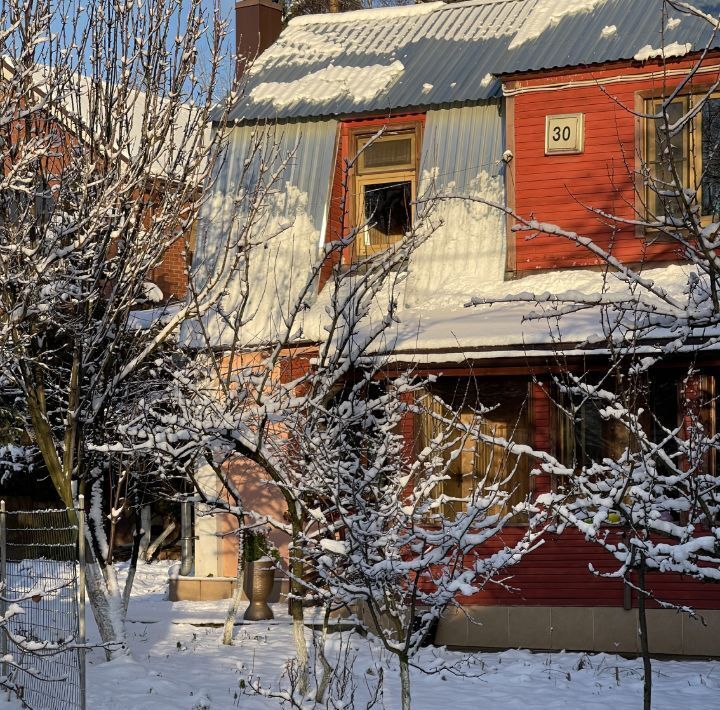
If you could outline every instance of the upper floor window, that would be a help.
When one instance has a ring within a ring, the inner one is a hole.
[[[413,203],[416,198],[417,179],[418,148],[420,141],[420,124],[412,124],[393,126],[377,136],[378,126],[356,131],[352,135],[351,151],[358,156],[353,173],[354,223],[359,231],[355,241],[354,258],[363,258],[379,252],[400,241],[406,233],[412,229],[414,213]]]
[[[646,112],[661,117],[646,120],[644,157],[649,175],[645,189],[645,205],[649,219],[681,220],[686,210],[683,204],[684,199],[678,190],[678,181],[682,187],[696,191],[701,217],[705,222],[720,221],[720,95],[708,98],[697,96],[681,96],[666,108],[666,118],[662,116],[662,100],[652,98],[646,102]],[[683,117],[689,116],[700,100],[703,104],[694,116],[682,123]]]

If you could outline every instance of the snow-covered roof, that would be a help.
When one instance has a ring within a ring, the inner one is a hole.
[[[706,20],[683,13],[659,0],[535,0],[535,8],[524,28],[514,39],[503,64],[495,69],[498,74],[595,64],[621,60],[645,61],[663,54],[668,58],[701,51],[707,46],[720,48],[720,37],[714,36],[712,26]],[[717,0],[694,0],[689,4],[716,17],[720,9]]]
[[[122,118],[127,122],[126,130],[123,134],[123,152],[130,161],[139,154],[145,141],[152,143],[157,139],[152,136],[155,127],[152,123],[153,117],[172,115],[173,124],[164,140],[165,145],[158,153],[156,159],[148,165],[148,173],[155,177],[171,178],[179,165],[184,165],[184,159],[178,156],[178,151],[186,150],[193,140],[191,131],[202,130],[206,146],[211,142],[211,126],[203,126],[198,121],[197,109],[189,102],[182,103],[172,109],[168,99],[161,97],[150,98],[146,92],[135,90],[130,92],[128,100],[122,107]],[[91,125],[88,95],[92,88],[92,81],[86,77],[78,77],[76,86],[63,97],[63,106],[67,116],[78,117],[83,122],[85,130],[92,131],[95,127]]]
[[[490,359],[525,361],[534,357],[551,358],[558,354],[606,355],[603,321],[599,308],[593,307],[564,315],[559,320],[552,302],[542,300],[550,295],[571,300],[598,299],[602,292],[629,294],[628,284],[613,275],[590,269],[563,269],[507,281],[489,272],[487,280],[460,277],[449,281],[437,280],[436,293],[418,302],[407,298],[414,277],[411,264],[407,279],[392,295],[398,300],[397,320],[370,349],[389,362],[435,365],[465,364]],[[672,296],[682,303],[692,266],[674,264],[647,268],[642,271],[643,277],[666,290]],[[304,317],[303,334],[308,341],[322,342],[326,337],[327,311],[332,292],[326,288]],[[389,295],[381,292],[367,319],[367,327],[371,329],[386,316]],[[659,326],[646,334],[649,341],[673,340],[678,334]],[[492,304],[470,305],[483,299],[505,301]],[[512,301],[519,296],[527,297],[528,301]],[[720,335],[706,331],[705,335]]]
[[[251,70],[244,96],[231,114],[233,120],[254,120],[263,118],[336,115],[409,107],[481,100],[497,95],[499,84],[482,80],[500,60],[535,1],[475,2],[449,5],[439,2],[392,8],[383,8],[332,15],[307,16],[292,20],[276,42],[258,58]]]
[[[41,98],[50,97],[47,108],[64,127],[83,138],[98,130],[98,126],[92,124],[92,115],[101,115],[108,108],[113,111],[115,138],[122,155],[130,159],[136,156],[144,139],[144,132],[152,134],[154,127],[148,119],[164,114],[170,107],[169,99],[157,96],[151,97],[145,92],[138,90],[130,91],[126,101],[120,102],[114,96],[110,97],[111,106],[105,106],[107,87],[87,76],[77,73],[66,75],[62,66],[54,70],[42,64],[33,69],[33,91]],[[148,173],[155,177],[172,177],[178,150],[188,145],[191,131],[198,129],[197,110],[189,100],[171,110],[174,122],[165,140],[165,149],[159,152],[156,159],[148,167]],[[0,63],[3,75],[9,77],[15,70],[15,64],[10,57],[5,56]],[[208,145],[211,139],[211,128],[208,124],[203,129],[204,140]],[[91,109],[91,95],[98,105]]]
[[[443,2],[324,15],[305,16],[292,20],[277,41],[257,59],[249,74],[246,89],[230,116],[233,121],[252,121],[266,119],[334,116],[484,101],[498,94],[499,82],[493,77],[513,72],[632,59],[640,50],[666,45],[701,50],[713,35],[708,22],[672,11],[663,21],[661,0],[472,0],[448,5]],[[717,2],[700,0],[700,4],[717,11]],[[720,36],[713,44],[720,47]]]
[[[612,276],[606,277],[601,271],[584,269],[565,270],[529,275],[513,281],[497,280],[470,284],[461,280],[454,285],[448,284],[434,297],[401,311],[398,323],[377,349],[389,355],[391,361],[426,363],[459,363],[490,358],[524,358],[562,351],[568,354],[585,341],[604,341],[602,322],[599,309],[593,308],[565,315],[559,320],[551,316],[553,304],[539,305],[523,302],[508,302],[491,305],[468,306],[472,299],[497,299],[520,294],[535,294],[541,301],[543,294],[573,297],[592,296],[606,290],[617,292],[628,290],[627,284]],[[645,269],[641,274],[682,301],[691,265],[669,265]],[[672,337],[671,333],[659,330],[651,334],[659,339]],[[548,315],[547,319],[528,319],[529,314]]]

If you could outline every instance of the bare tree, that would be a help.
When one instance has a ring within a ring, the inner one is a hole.
[[[493,407],[478,407],[469,421],[426,389],[431,383],[413,379],[411,373],[388,378],[382,358],[354,362],[351,379],[331,401],[319,406],[311,399],[312,415],[303,419],[301,432],[293,438],[306,471],[303,500],[318,501],[307,513],[322,523],[306,537],[305,544],[316,577],[315,592],[328,608],[351,607],[399,663],[403,710],[411,707],[410,671],[414,655],[431,639],[438,622],[449,606],[460,607],[457,597],[474,595],[488,584],[507,585],[507,578],[498,576],[539,545],[541,530],[527,525],[513,544],[502,542],[501,534],[507,525],[527,516],[529,501],[522,498],[513,503],[518,474],[531,448],[483,432],[483,420]],[[476,470],[471,485],[452,491],[454,461],[480,445],[490,452],[487,468]],[[423,421],[425,430],[418,441],[408,441],[401,424],[408,417]]]
[[[532,549],[539,534],[528,528],[516,545],[489,552],[482,545],[496,536],[525,505],[510,506],[519,455],[531,455],[531,450],[480,430],[485,409],[479,408],[470,422],[432,407],[422,381],[415,382],[411,372],[391,374],[383,357],[398,310],[398,291],[416,249],[432,236],[436,225],[432,196],[427,196],[411,229],[391,247],[344,265],[340,256],[363,232],[363,224],[339,229],[344,236],[328,244],[306,272],[293,272],[292,299],[263,346],[246,340],[246,332],[262,331],[253,298],[252,262],[264,259],[266,239],[285,239],[291,227],[284,224],[267,230],[258,244],[249,232],[239,245],[244,254],[232,308],[223,307],[193,324],[192,342],[171,386],[144,400],[142,411],[119,427],[118,449],[132,451],[143,447],[155,454],[161,479],[169,482],[182,470],[173,495],[187,499],[183,486],[191,484],[191,499],[236,517],[238,532],[253,525],[268,524],[288,533],[291,541],[288,572],[297,658],[292,669],[294,702],[306,696],[311,675],[304,626],[304,603],[322,603],[327,609],[364,603],[373,619],[372,627],[401,661],[405,708],[409,702],[409,662],[434,623],[459,594],[477,590]],[[453,496],[442,493],[442,484],[464,441],[483,441],[508,455],[505,464],[480,475],[472,490]],[[287,503],[287,520],[269,519],[248,508],[242,500],[242,476],[254,473],[232,471],[235,465],[250,461],[263,470]],[[422,417],[424,412],[439,427],[416,462],[408,457],[397,427],[403,416]],[[318,281],[329,262],[337,265],[314,308],[325,334],[320,343],[308,343],[301,328]],[[272,157],[254,156],[249,162],[266,166],[265,184],[272,185],[292,154],[278,153],[273,138],[280,128],[265,130]],[[223,199],[239,203],[247,186],[234,182],[234,192]],[[440,511],[448,503],[464,510],[446,521]],[[224,637],[227,642],[238,605],[232,600]],[[321,702],[328,679],[325,673],[314,691]],[[345,167],[345,199],[352,160]],[[370,544],[372,536],[383,536],[384,545]],[[224,338],[217,344],[217,327]]]
[[[328,302],[325,310],[327,338],[320,346],[297,345],[300,320],[327,260],[352,245],[359,228],[346,238],[329,244],[306,274],[293,274],[298,293],[291,303],[288,315],[265,348],[245,343],[240,334],[257,316],[251,305],[252,287],[246,280],[253,259],[262,258],[263,244],[247,243],[243,246],[246,263],[241,272],[240,301],[232,310],[215,313],[222,322],[226,348],[218,349],[207,321],[196,320],[195,346],[177,373],[169,393],[161,390],[151,401],[146,401],[143,412],[120,428],[123,450],[136,450],[139,443],[156,453],[163,477],[170,481],[181,460],[185,473],[181,483],[190,482],[195,500],[235,516],[241,529],[241,520],[269,524],[290,534],[290,606],[294,622],[300,677],[307,679],[307,650],[304,635],[303,600],[306,596],[304,539],[309,528],[318,524],[306,511],[316,506],[306,479],[307,469],[297,457],[297,437],[302,435],[299,424],[311,412],[311,403],[330,402],[352,370],[353,363],[370,351],[393,321],[396,309],[395,289],[413,252],[430,234],[418,224],[396,247],[358,262],[349,269],[336,269],[331,283],[327,285]],[[287,521],[260,519],[243,505],[239,484],[232,474],[232,464],[240,461],[251,461],[268,475],[287,503]],[[215,479],[213,490],[196,473],[201,469],[213,471]],[[380,302],[380,320],[359,328]],[[281,225],[277,234],[265,234],[265,238],[277,238],[289,228]],[[276,156],[283,164],[289,157]]]
[[[223,63],[226,26],[217,7],[198,1],[155,0],[142,4],[51,2],[26,3],[4,0],[1,5],[0,148],[3,168],[0,183],[0,396],[15,431],[21,430],[37,467],[48,475],[59,498],[70,509],[81,492],[92,501],[88,517],[92,564],[88,565],[88,590],[103,641],[124,640],[122,597],[112,565],[112,534],[119,515],[126,513],[131,501],[130,474],[141,462],[114,454],[106,444],[119,419],[138,407],[149,384],[164,373],[154,360],[190,313],[198,316],[223,288],[221,276],[206,281],[191,303],[167,306],[168,298],[153,283],[153,273],[170,251],[192,250],[194,222],[222,153],[226,105],[215,102]],[[211,136],[205,131],[212,113],[220,128]]]

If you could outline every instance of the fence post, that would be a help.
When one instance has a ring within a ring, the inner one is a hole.
[[[85,531],[85,516],[84,495],[78,495],[77,519],[78,523],[78,558],[79,562],[78,585],[79,600],[78,637],[79,644],[86,644],[86,620],[85,616],[86,596],[85,578],[86,574]],[[79,669],[81,710],[86,710],[86,648],[80,648]]]
[[[0,503],[0,580],[2,583],[2,592],[0,595],[0,614],[4,619],[7,609],[7,525],[6,504],[4,499]],[[8,649],[8,643],[7,630],[4,628],[0,634],[0,652],[3,658],[7,655]],[[3,661],[0,667],[0,672],[3,677],[7,677],[7,664]]]

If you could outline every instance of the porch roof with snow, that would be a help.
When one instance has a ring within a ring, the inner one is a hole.
[[[230,119],[237,122],[326,117],[455,105],[486,101],[499,94],[500,86],[496,77],[509,73],[659,56],[659,47],[668,46],[667,57],[702,50],[707,44],[720,48],[720,38],[705,20],[673,11],[663,16],[661,0],[474,0],[453,4],[434,2],[409,6],[293,18],[275,43],[257,59],[248,75],[244,93],[231,112]],[[717,9],[717,3],[700,0],[699,8]]]

